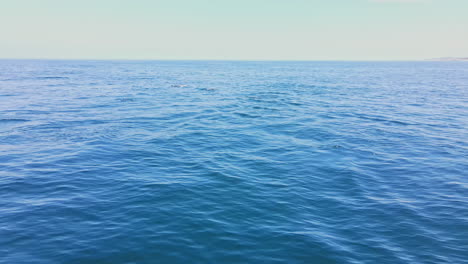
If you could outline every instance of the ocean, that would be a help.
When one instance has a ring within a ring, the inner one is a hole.
[[[204,61],[116,61],[0,60],[0,264],[61,263],[91,264],[146,263],[318,263],[420,264],[468,263],[468,62],[280,62]]]

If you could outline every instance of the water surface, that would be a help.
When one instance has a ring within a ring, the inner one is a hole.
[[[321,62],[67,61],[5,61],[0,62],[0,263],[289,263],[468,263],[468,62]]]

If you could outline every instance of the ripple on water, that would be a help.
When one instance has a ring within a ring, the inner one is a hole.
[[[0,263],[393,263],[466,263],[468,235],[467,182],[468,124],[466,64],[423,62],[364,63],[357,62],[173,62],[0,61],[0,67],[5,85],[0,84],[0,95],[14,95],[0,98]]]

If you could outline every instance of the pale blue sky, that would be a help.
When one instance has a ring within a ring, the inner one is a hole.
[[[451,56],[468,56],[468,0],[163,0],[0,0],[0,58],[102,59],[223,59],[246,60],[407,60]]]

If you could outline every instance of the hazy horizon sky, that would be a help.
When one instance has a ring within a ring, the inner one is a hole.
[[[18,0],[12,1],[0,0],[0,58],[95,59],[152,59],[281,60],[414,60],[438,57],[468,57],[468,0],[234,0],[82,0],[78,1],[62,0]]]

